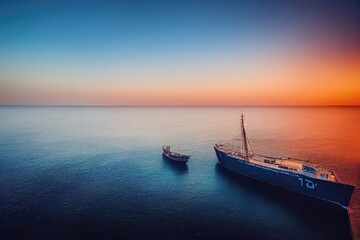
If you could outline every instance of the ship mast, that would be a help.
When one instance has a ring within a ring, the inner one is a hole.
[[[244,124],[244,116],[242,113],[241,118],[241,127],[243,139],[244,145],[245,154],[245,158],[248,162],[249,159],[249,155],[248,150],[247,140]]]

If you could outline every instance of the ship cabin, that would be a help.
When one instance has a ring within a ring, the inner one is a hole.
[[[255,155],[254,157],[249,159],[249,163],[250,162],[264,166],[275,168],[301,174],[309,177],[323,180],[335,182],[339,182],[338,178],[333,171],[321,168],[321,166],[304,161],[296,160],[289,158],[284,159],[282,158],[267,158],[259,157]]]

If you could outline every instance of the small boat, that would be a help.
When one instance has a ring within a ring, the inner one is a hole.
[[[164,156],[165,156],[169,159],[176,162],[187,163],[190,156],[181,154],[179,153],[173,152],[170,150],[170,146],[164,146],[162,147]]]
[[[216,144],[214,147],[219,163],[224,167],[229,170],[247,177],[282,188],[325,201],[337,204],[347,209],[356,185],[345,184],[341,182],[335,172],[321,167],[320,165],[297,159],[266,156],[254,153],[247,137],[244,125],[244,117],[242,114],[241,119],[241,136],[235,138],[223,144]]]

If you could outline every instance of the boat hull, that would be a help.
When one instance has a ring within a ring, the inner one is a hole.
[[[164,152],[163,154],[166,158],[171,160],[172,161],[179,163],[186,163],[188,162],[188,158],[175,158],[168,154],[167,154]]]
[[[266,183],[288,190],[292,191],[326,201],[337,204],[347,209],[353,192],[356,186],[327,181],[319,179],[315,179],[304,175],[275,169],[261,165],[256,164],[237,158],[228,155],[222,152],[218,148],[214,147],[219,163],[227,169],[237,173],[257,180]]]

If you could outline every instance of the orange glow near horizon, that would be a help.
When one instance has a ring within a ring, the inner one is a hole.
[[[233,67],[224,67],[204,69],[198,72],[190,71],[185,73],[173,72],[145,72],[141,74],[116,75],[110,76],[111,82],[96,80],[78,84],[71,81],[67,83],[59,82],[44,81],[40,85],[30,81],[18,83],[9,81],[1,86],[0,104],[4,104],[77,105],[104,105],[179,106],[222,106],[251,105],[360,105],[360,58],[356,56],[340,56],[333,58],[319,54],[312,57],[302,55],[290,58],[285,57],[259,64],[250,63],[243,67],[239,63],[239,68]],[[126,78],[135,79],[135,81],[117,81],[118,78]],[[177,77],[175,83],[170,80],[173,76]],[[52,75],[47,75],[42,78],[50,79]],[[79,75],[81,79],[87,75]],[[150,80],[145,79],[150,76]]]

